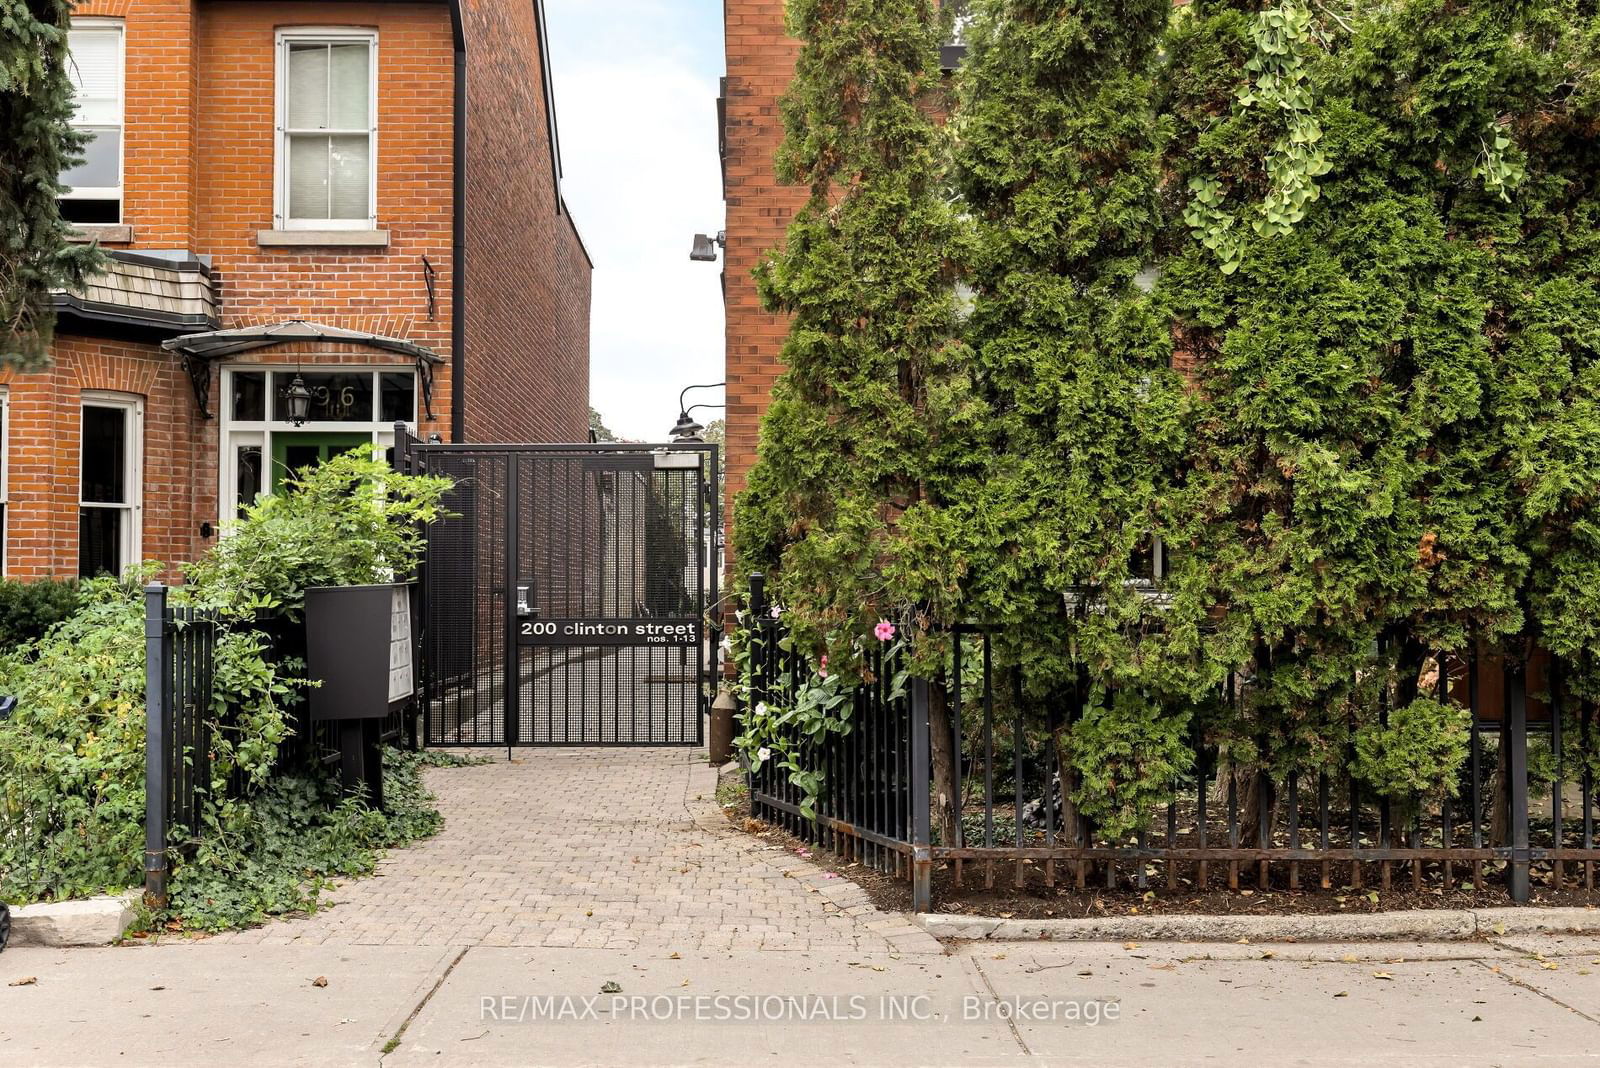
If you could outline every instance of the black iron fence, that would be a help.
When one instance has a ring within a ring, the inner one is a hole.
[[[214,693],[215,654],[218,628],[216,615],[187,606],[168,605],[168,588],[156,583],[146,587],[146,847],[145,872],[147,901],[156,906],[165,905],[169,839],[174,827],[198,828],[201,796],[210,783],[210,742],[208,732]]]
[[[898,666],[880,647],[870,653],[865,683],[850,693],[849,732],[827,732],[799,743],[787,757],[779,753],[753,763],[749,775],[752,815],[879,871],[911,878],[919,860],[914,842],[925,844],[921,862],[926,865],[929,775],[927,715],[913,715],[914,708],[926,706],[925,683],[915,680],[904,696],[894,697],[892,681]],[[748,619],[750,650],[750,708],[759,703],[788,704],[814,668],[786,645],[781,621],[772,617],[759,575],[752,584]],[[795,781],[784,761],[820,773],[820,787],[813,796]]]
[[[1355,755],[1318,774],[1277,776],[1237,764],[1199,729],[1191,735],[1191,768],[1172,782],[1167,805],[1141,814],[1142,832],[1108,836],[1073,803],[1079,784],[1063,752],[1064,736],[1086,711],[1086,685],[1052,702],[1024,702],[1015,674],[995,667],[992,636],[979,627],[959,627],[941,686],[949,732],[947,782],[935,783],[929,683],[913,683],[899,699],[887,700],[892,664],[868,663],[869,682],[853,694],[848,730],[798,747],[797,766],[821,774],[813,820],[800,811],[806,793],[777,761],[764,761],[749,774],[753,814],[814,843],[911,881],[914,909],[929,908],[936,888],[1089,886],[1143,890],[1157,884],[1197,892],[1248,887],[1391,889],[1399,878],[1414,888],[1477,889],[1502,882],[1514,901],[1527,901],[1535,879],[1552,890],[1593,888],[1597,861],[1595,767],[1600,765],[1600,718],[1593,703],[1567,699],[1556,664],[1471,657],[1436,657],[1438,693],[1471,711],[1467,760],[1451,787],[1435,798],[1379,796],[1348,771]],[[787,702],[813,667],[782,647],[782,622],[771,618],[758,577],[749,603],[749,702]],[[949,819],[936,819],[929,803],[943,793],[956,799]],[[1222,700],[1243,702],[1249,680],[1233,678]]]

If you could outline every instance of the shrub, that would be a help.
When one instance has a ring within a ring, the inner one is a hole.
[[[1437,799],[1455,788],[1457,772],[1469,753],[1470,711],[1429,698],[1420,698],[1393,710],[1386,725],[1371,724],[1357,730],[1354,773],[1380,794],[1395,800],[1422,797]]]
[[[410,574],[418,565],[424,546],[422,525],[445,514],[440,501],[453,483],[445,477],[400,475],[372,458],[368,449],[356,449],[289,480],[287,492],[263,498],[234,523],[205,558],[188,568],[187,579],[202,601],[246,618],[276,615],[299,618],[306,588],[379,583]]]
[[[7,649],[39,639],[53,626],[70,616],[80,606],[81,598],[76,582],[59,580],[20,581],[14,580],[0,580],[0,649]]]
[[[0,660],[0,688],[19,697],[15,714],[0,725],[0,898],[16,901],[65,898],[123,889],[142,879],[145,746],[144,606],[138,585],[100,577],[82,584],[83,607],[41,640]],[[207,821],[220,829],[239,816],[237,803],[222,800],[225,784],[236,771],[251,784],[263,781],[285,732],[280,704],[288,686],[262,658],[260,640],[252,634],[224,632],[219,636]]]

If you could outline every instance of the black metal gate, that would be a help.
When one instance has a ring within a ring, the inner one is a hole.
[[[446,475],[456,480],[446,505],[454,515],[431,524],[422,575],[424,734],[428,746],[701,745],[716,651],[707,631],[706,608],[717,603],[718,453],[716,445],[443,445],[400,442],[396,460],[402,470]]]

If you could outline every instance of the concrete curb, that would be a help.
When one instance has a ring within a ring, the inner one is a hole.
[[[1068,941],[1107,940],[1218,942],[1291,940],[1307,942],[1386,940],[1448,941],[1521,934],[1600,932],[1600,909],[1572,908],[1496,908],[1472,910],[1426,910],[1354,915],[1165,915],[1029,920],[934,914],[919,914],[915,920],[935,938],[952,941]]]
[[[42,903],[12,908],[12,946],[72,947],[103,946],[115,942],[136,918],[135,908],[142,893],[137,890],[131,890],[121,895],[104,895],[91,898]]]

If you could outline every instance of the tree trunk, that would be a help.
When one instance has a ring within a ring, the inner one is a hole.
[[[1510,748],[1509,715],[1503,704],[1492,793],[1489,844],[1499,848],[1510,843],[1511,818],[1509,756]]]
[[[930,797],[933,810],[930,821],[941,845],[959,846],[964,844],[960,832],[960,800],[956,794],[956,770],[959,753],[955,751],[947,690],[943,681],[934,681],[929,685],[929,720],[933,781]]]
[[[1255,766],[1235,768],[1234,775],[1238,784],[1239,804],[1239,840],[1242,845],[1254,847],[1258,843],[1263,801],[1260,776]],[[1269,836],[1276,822],[1279,799],[1277,790],[1269,790],[1271,798],[1267,813]],[[1219,780],[1224,791],[1222,803],[1226,803],[1226,779],[1222,776]]]

